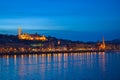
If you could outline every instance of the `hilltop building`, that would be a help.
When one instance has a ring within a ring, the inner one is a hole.
[[[44,35],[40,36],[36,33],[37,34],[34,34],[22,33],[22,29],[20,28],[18,28],[18,38],[22,40],[33,40],[46,41],[47,39]]]

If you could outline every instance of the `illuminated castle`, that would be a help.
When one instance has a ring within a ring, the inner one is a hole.
[[[20,28],[18,28],[18,38],[22,40],[33,40],[46,41],[48,39],[43,35],[44,36],[40,36],[37,34],[32,34],[22,33],[22,29]]]

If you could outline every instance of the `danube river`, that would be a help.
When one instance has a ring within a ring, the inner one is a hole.
[[[93,52],[95,53],[69,53],[59,54],[61,53],[55,54],[45,54],[23,55],[8,55],[0,56],[0,80],[120,80],[120,52],[103,52],[97,53]]]

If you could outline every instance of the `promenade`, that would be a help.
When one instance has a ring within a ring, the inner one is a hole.
[[[49,54],[47,53],[52,54],[62,53],[60,54],[65,53],[69,53],[67,54],[72,53],[80,53],[93,52],[105,52],[105,50],[70,50],[72,51],[68,50],[70,51],[66,50],[68,51],[42,51],[34,52],[36,51],[28,52],[15,52],[17,53],[13,52],[5,53],[0,53],[0,55],[15,55],[28,54]]]

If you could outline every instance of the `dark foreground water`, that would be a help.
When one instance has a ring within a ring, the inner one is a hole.
[[[3,56],[0,57],[0,80],[120,80],[120,52],[111,52],[107,53],[101,52],[103,53],[73,53],[55,54],[44,54],[36,55],[38,54],[32,55],[17,55],[11,56],[7,55]]]

